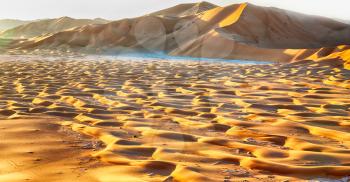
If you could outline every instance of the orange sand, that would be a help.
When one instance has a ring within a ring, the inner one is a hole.
[[[81,135],[68,130],[63,130],[57,122],[57,119],[50,117],[35,117],[35,118],[4,120],[0,120],[0,144],[1,148],[0,153],[0,182],[19,182],[28,181],[43,182],[50,181],[54,182],[69,181],[95,181],[89,172],[92,167],[100,166],[100,162],[96,160],[89,155],[93,150],[94,143]]]
[[[179,182],[228,181],[302,181],[321,177],[338,179],[350,175],[350,119],[349,70],[333,66],[326,61],[316,62],[307,61],[284,65],[258,65],[246,66],[223,63],[210,63],[154,61],[110,61],[62,60],[50,61],[40,58],[30,61],[23,58],[18,60],[2,61],[0,69],[1,87],[0,113],[3,119],[13,119],[0,121],[0,181],[93,181],[114,182],[147,181]]]

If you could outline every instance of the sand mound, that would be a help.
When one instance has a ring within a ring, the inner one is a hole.
[[[88,19],[75,19],[68,17],[60,17],[62,18],[40,20],[36,21],[16,27],[5,31],[1,33],[0,32],[0,37],[3,38],[11,38],[15,39],[22,38],[31,38],[48,34],[52,34],[66,30],[71,28],[78,27],[90,24],[101,24],[109,22],[107,20],[99,19],[90,20]]]

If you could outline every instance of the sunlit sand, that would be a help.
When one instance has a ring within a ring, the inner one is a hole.
[[[120,182],[141,181],[244,181],[299,181],[320,178],[340,179],[350,174],[350,153],[349,114],[350,100],[348,79],[350,72],[340,67],[334,67],[326,62],[305,62],[282,65],[277,64],[263,65],[240,65],[225,63],[217,63],[176,61],[137,61],[62,59],[52,61],[41,58],[29,60],[24,58],[16,60],[1,60],[0,75],[1,80],[0,163],[0,181],[116,181]]]
[[[244,182],[341,181],[350,181],[350,25],[332,19],[269,7],[262,7],[247,3],[219,6],[206,2],[195,3],[182,4],[142,16],[118,20],[90,19],[78,19],[67,17],[29,21],[11,20],[0,20],[0,182],[194,182]]]

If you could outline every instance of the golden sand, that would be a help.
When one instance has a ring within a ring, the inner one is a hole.
[[[99,165],[99,161],[89,156],[92,151],[94,146],[98,147],[97,143],[86,137],[82,137],[79,133],[74,133],[69,130],[65,130],[57,123],[57,119],[50,117],[35,118],[27,119],[0,120],[0,144],[1,148],[0,153],[0,182],[44,181],[90,181],[94,178],[88,175],[90,169]]]
[[[322,177],[339,179],[350,175],[350,121],[349,112],[350,105],[349,82],[350,72],[340,67],[336,68],[324,62],[306,62],[283,65],[237,65],[225,63],[209,63],[157,61],[134,61],[34,60],[28,61],[24,59],[19,61],[2,61],[0,69],[1,86],[0,115],[5,120],[0,121],[0,181],[83,181],[124,182],[151,181],[176,182],[233,181],[300,181]]]

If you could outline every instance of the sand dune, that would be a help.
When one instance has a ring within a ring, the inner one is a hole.
[[[297,49],[304,48],[309,48],[332,47],[344,44],[350,44],[350,36],[346,36],[350,34],[350,26],[347,24],[341,23],[331,19],[297,13],[276,8],[263,7],[264,8],[250,4],[248,4],[244,10],[238,21],[230,25],[220,28],[219,30],[225,37],[230,38],[236,41],[265,48],[293,48]]]
[[[15,27],[29,23],[31,21],[26,21],[11,19],[1,19],[0,22],[0,32],[10,29],[15,28]]]
[[[75,19],[68,17],[60,17],[62,18],[52,19],[38,20],[33,22],[9,29],[1,33],[0,32],[0,37],[3,38],[8,38],[17,39],[19,38],[24,39],[31,38],[39,36],[47,35],[48,34],[52,34],[76,27],[78,27],[90,24],[101,24],[106,23],[109,21],[102,19],[96,19],[92,20],[86,19]]]
[[[31,134],[30,127],[40,132],[57,133],[57,123],[67,130],[72,130],[97,141],[99,145],[89,145],[91,156],[102,163],[94,166],[89,162],[84,164],[88,171],[80,173],[90,181],[236,181],[300,181],[319,178],[330,178],[339,179],[349,175],[350,168],[349,101],[349,78],[350,72],[341,65],[332,65],[327,61],[311,62],[297,62],[286,65],[262,65],[242,66],[225,63],[209,63],[156,61],[60,60],[49,61],[37,56],[31,60],[19,57],[18,60],[1,61],[1,115],[3,119],[28,118],[55,118],[50,120],[37,120],[38,123],[24,120],[3,121],[0,125],[7,139],[0,142],[7,153],[16,149],[17,144],[24,141],[10,137],[18,132]],[[28,154],[21,151],[11,152],[11,158],[15,158],[29,167],[19,174],[16,169],[3,167],[8,163],[0,162],[0,166],[8,170],[4,173],[0,173],[0,179],[36,179],[30,172],[33,164],[26,160],[42,159],[44,165],[46,157],[52,159],[51,153],[37,147],[40,143],[34,143],[22,148],[34,153],[32,158],[26,158]],[[60,160],[74,151],[69,150],[62,153],[52,165],[76,166],[76,160]],[[60,151],[66,144],[56,144],[56,137],[66,137],[56,133],[54,138],[38,140],[38,142],[51,143],[45,146]],[[78,138],[74,150],[78,156],[82,154],[88,140]],[[64,171],[62,179],[74,179],[68,168],[58,168]],[[43,171],[41,177],[52,175]],[[55,171],[49,163],[47,170]]]
[[[31,52],[45,49],[56,50],[64,52],[105,53],[110,53],[114,54],[126,51],[146,51],[165,52],[171,55],[217,58],[238,59],[248,59],[286,62],[291,60],[303,49],[318,49],[324,47],[333,47],[350,43],[349,36],[350,26],[336,21],[325,18],[305,15],[274,8],[261,7],[246,3],[222,7],[203,2],[198,4],[185,4],[133,19],[125,19],[102,25],[89,25],[50,35],[13,43],[10,52],[14,52],[23,50]],[[290,53],[286,53],[286,49],[296,49]]]
[[[311,50],[307,49],[301,50],[299,50],[295,52],[295,57],[291,60],[294,62],[303,62],[308,61],[321,62],[326,63],[333,66],[338,66],[342,67],[346,69],[350,69],[350,46],[346,45],[339,45],[341,46],[333,47],[323,48]]]

